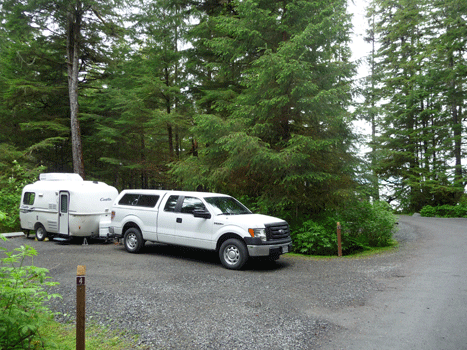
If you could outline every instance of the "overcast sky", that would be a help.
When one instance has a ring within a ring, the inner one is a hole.
[[[365,0],[349,0],[349,10],[353,15],[353,27],[352,46],[351,44],[352,52],[352,60],[356,60],[368,55],[371,48],[364,40],[365,32],[367,28],[367,21],[365,17],[365,9],[368,2]],[[359,70],[359,75],[366,76],[366,71],[365,73],[366,68],[362,65]]]
[[[352,50],[352,60],[354,61],[362,58],[368,55],[371,49],[370,45],[364,42],[365,31],[367,27],[367,21],[365,17],[365,9],[368,2],[367,0],[349,0],[349,10],[353,15],[352,24],[353,22],[353,31],[351,48]],[[369,136],[371,133],[371,127],[370,123],[363,121],[358,121],[353,123],[354,128],[356,133]],[[358,69],[358,76],[363,77],[367,75],[368,67],[362,63]],[[360,145],[360,154],[363,155],[364,153],[369,151],[369,148],[363,145]]]

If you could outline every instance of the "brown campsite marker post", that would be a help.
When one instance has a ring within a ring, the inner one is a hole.
[[[338,252],[338,256],[341,257],[342,255],[342,251],[341,234],[341,226],[339,222],[337,222],[337,236]]]
[[[86,266],[82,265],[78,265],[77,270],[76,285],[77,283],[77,292],[76,315],[76,350],[85,350],[85,280]]]

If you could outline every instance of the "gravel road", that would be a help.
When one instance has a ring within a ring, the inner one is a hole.
[[[154,244],[147,244],[140,254],[128,254],[121,245],[91,242],[88,246],[77,243],[63,245],[53,242],[38,242],[30,238],[15,238],[0,244],[12,248],[26,243],[36,248],[39,254],[34,260],[35,265],[48,268],[53,281],[61,282],[53,291],[62,295],[64,299],[51,301],[52,308],[61,314],[60,319],[64,321],[73,320],[75,313],[76,285],[76,265],[86,265],[86,314],[88,319],[139,335],[139,344],[149,349],[317,349],[328,346],[335,335],[340,333],[345,327],[342,310],[358,309],[376,294],[384,290],[408,268],[421,235],[402,219],[396,236],[401,246],[392,252],[364,258],[319,259],[284,256],[275,263],[250,262],[242,272],[223,269],[215,253]]]

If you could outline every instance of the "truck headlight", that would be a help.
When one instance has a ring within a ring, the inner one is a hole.
[[[248,230],[251,236],[254,237],[259,238],[263,241],[267,241],[266,230],[263,228],[259,228],[251,229],[251,228]]]

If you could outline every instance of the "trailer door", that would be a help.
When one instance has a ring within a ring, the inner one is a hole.
[[[59,233],[69,235],[69,193],[61,190],[60,194],[60,198],[59,223]]]

